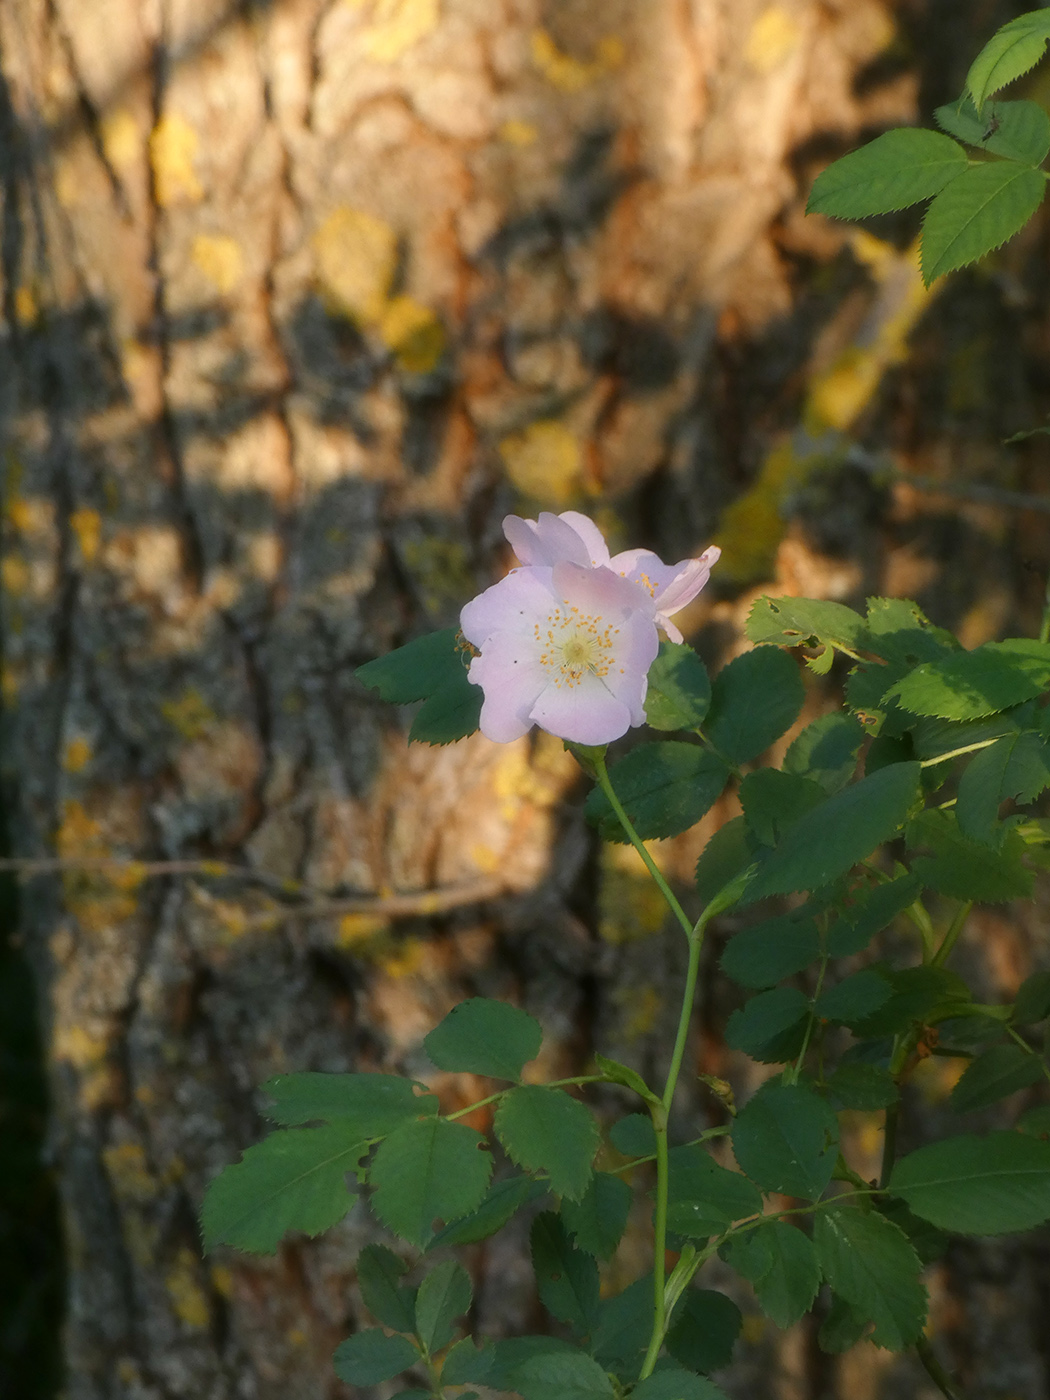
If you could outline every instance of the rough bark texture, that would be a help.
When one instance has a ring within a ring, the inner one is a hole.
[[[996,506],[931,516],[906,489],[891,499],[857,466],[811,481],[814,455],[841,453],[928,305],[907,259],[881,243],[838,257],[846,233],[801,219],[806,186],[821,157],[916,112],[915,47],[940,34],[932,5],[898,17],[884,0],[562,0],[241,0],[6,0],[0,7],[3,340],[0,344],[0,423],[6,455],[3,579],[5,765],[18,855],[232,860],[259,880],[88,870],[26,885],[23,927],[43,1006],[69,1267],[68,1400],[307,1400],[339,1394],[329,1355],[356,1320],[351,1260],[367,1226],[357,1215],[319,1244],[288,1243],[274,1260],[201,1259],[194,1218],[207,1180],[260,1133],[255,1087],[278,1070],[398,1067],[426,1075],[420,1037],[465,992],[517,998],[546,1024],[545,1070],[578,1065],[594,1047],[642,1065],[660,1058],[679,959],[629,861],[598,854],[570,804],[575,774],[558,744],[407,749],[399,726],[353,678],[353,667],[424,629],[446,624],[501,563],[499,520],[509,507],[588,505],[612,531],[678,556],[710,542],[725,507],[726,581],[690,617],[712,658],[735,644],[745,604],[732,578],[831,596],[924,590],[979,641],[1035,593],[1014,565]],[[1045,1260],[996,1248],[966,1251],[939,1276],[940,1328],[977,1379],[1004,1396],[1047,1394],[1038,1301],[1050,1291]],[[988,466],[995,434],[1037,421],[1040,384],[971,410],[966,383],[991,384],[1023,275],[1023,251],[1001,265],[1000,290],[929,313],[926,358],[973,345],[958,318],[992,326],[931,417],[952,420],[970,474]],[[751,1398],[927,1393],[911,1371],[865,1349],[841,1361],[818,1358],[806,1328],[778,1340],[755,1318],[732,1389]],[[507,1330],[534,1320],[519,1238],[476,1251],[480,1324]],[[891,378],[869,446],[909,450],[922,471],[945,475],[944,441]],[[963,61],[1009,11],[986,5],[951,37]],[[1011,1371],[996,1358],[1008,1343],[973,1326],[988,1296],[1012,1320]],[[363,894],[376,906],[312,916],[300,906]],[[713,1035],[697,1046],[698,1063],[738,1074]],[[1034,922],[1014,966],[991,981],[1008,989],[1042,936]],[[687,876],[697,839],[668,845],[667,868]],[[474,1096],[464,1076],[436,1081],[450,1107]],[[1046,336],[1029,301],[1025,331],[1034,350]],[[973,448],[967,412],[993,434]],[[725,999],[712,968],[707,1009]]]

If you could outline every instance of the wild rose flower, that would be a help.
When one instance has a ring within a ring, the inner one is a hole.
[[[658,651],[658,626],[677,642],[683,638],[669,618],[701,590],[720,551],[713,546],[699,558],[668,567],[651,551],[631,550],[612,557],[595,523],[578,512],[544,513],[535,521],[508,515],[503,529],[523,565],[466,605],[460,617],[464,636],[480,653],[472,662],[467,676],[485,692],[479,727],[486,736],[502,743],[521,736],[535,723],[556,736],[587,745],[607,744],[643,722],[648,670]]]
[[[606,542],[595,524],[581,513],[570,511],[557,515],[543,511],[536,522],[510,515],[503,522],[504,533],[524,566],[551,566],[562,560],[594,567],[606,567],[646,588],[654,602],[657,623],[672,641],[682,642],[684,637],[669,617],[694,599],[705,585],[722,551],[713,545],[698,558],[671,565],[664,564],[654,552],[641,549],[628,550],[611,557]]]
[[[652,598],[644,588],[609,569],[560,560],[552,566],[518,568],[466,605],[461,612],[462,633],[481,653],[471,661],[468,678],[485,691],[479,728],[490,739],[505,743],[524,735],[534,723],[556,736],[585,745],[602,745],[622,736],[630,726],[643,724],[648,669],[657,655],[659,643]]]

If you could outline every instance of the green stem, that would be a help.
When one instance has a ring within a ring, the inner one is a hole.
[[[920,767],[924,768],[934,766],[951,759],[984,749],[999,741],[997,737],[960,747],[928,759],[920,761]]]
[[[705,929],[715,905],[713,901],[689,931],[689,958],[683,992],[683,998],[672,1056],[661,1102],[651,1105],[652,1120],[657,1139],[657,1175],[654,1229],[654,1321],[648,1349],[640,1375],[642,1380],[652,1373],[662,1345],[666,1329],[665,1261],[667,1222],[668,1163],[667,1156],[667,1123],[688,1040]]]
[[[656,1162],[657,1172],[654,1223],[653,1325],[647,1352],[639,1378],[646,1378],[653,1370],[663,1342],[666,1328],[666,1310],[665,1287],[669,1164],[668,1159],[667,1114],[662,1103],[650,1105],[657,1146]]]
[[[922,1334],[915,1344],[917,1353],[928,1375],[947,1400],[961,1400],[961,1396],[952,1379],[936,1357],[927,1338]]]
[[[604,757],[600,755],[594,758],[594,771],[600,787],[610,804],[630,842],[639,854],[646,867],[687,936],[692,938],[693,926],[677,898],[636,831],[614,790],[610,780]]]
[[[452,1121],[467,1116],[476,1110],[497,1101],[511,1090],[504,1089],[493,1093],[460,1109],[445,1115],[447,1120]],[[583,1085],[593,1083],[607,1083],[612,1082],[607,1075],[598,1074],[571,1077],[549,1082],[546,1087],[564,1087],[574,1085]]]
[[[1042,616],[1039,634],[1039,641],[1043,643],[1050,641],[1050,577],[1048,575],[1044,598],[1044,608]]]
[[[886,1109],[884,1125],[884,1142],[878,1189],[883,1190],[887,1187],[895,1160],[897,1133],[899,1121],[899,1104],[892,1104]]]
[[[958,909],[950,925],[940,946],[932,958],[932,966],[943,966],[953,949],[961,933],[966,920],[972,908],[972,901],[966,901]]]

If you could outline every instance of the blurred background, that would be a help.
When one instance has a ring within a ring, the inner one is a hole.
[[[8,1400],[341,1400],[329,1356],[359,1316],[351,1260],[371,1228],[358,1213],[318,1243],[288,1240],[274,1258],[200,1254],[195,1218],[207,1180],[262,1132],[256,1086],[278,1071],[397,1069],[431,1079],[449,1109],[477,1096],[470,1076],[433,1075],[419,1048],[423,1034],[465,994],[506,996],[538,1015],[547,1032],[542,1071],[572,1074],[597,1049],[646,1070],[665,1062],[682,953],[630,851],[600,848],[580,817],[580,776],[556,740],[407,749],[404,722],[354,679],[354,666],[439,625],[509,564],[499,525],[507,511],[586,509],[619,547],[647,545],[676,560],[717,541],[725,551],[712,583],[679,622],[712,666],[736,652],[750,601],[766,590],[859,603],[868,594],[909,595],[968,644],[1038,628],[1050,555],[1046,437],[1004,442],[1050,416],[1048,230],[1043,216],[980,267],[923,290],[914,253],[916,212],[857,228],[803,215],[812,178],[832,158],[957,96],[978,47],[1027,4],[980,0],[3,0],[0,10],[0,442],[2,457],[3,822],[8,855],[61,862],[5,887],[0,912],[0,1394]],[[932,1337],[968,1395],[1023,1400],[1050,1395],[1050,1241],[960,1243],[930,1273]],[[808,1322],[780,1335],[739,1291],[745,1334],[720,1382],[739,1400],[931,1397],[924,1372],[869,1345],[825,1357]],[[993,1000],[1050,960],[1046,894],[1030,906],[974,910],[957,956]],[[496,1334],[538,1324],[522,1231],[511,1230],[470,1252],[480,1328]],[[716,966],[728,918],[711,942],[693,1065],[748,1092],[750,1071],[720,1041],[735,994]],[[906,1145],[941,1129],[956,1062],[932,1059],[916,1078]],[[686,890],[698,850],[733,809],[726,801],[694,832],[654,849]],[[611,1281],[638,1272],[647,1211],[642,1200]],[[879,1151],[879,1115],[850,1121],[855,1163]],[[806,721],[835,704],[836,674],[807,678]],[[689,1075],[683,1121],[715,1122],[719,1107]],[[1050,105],[1050,67],[1017,86]]]

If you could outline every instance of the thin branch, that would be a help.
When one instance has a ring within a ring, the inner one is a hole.
[[[147,861],[116,857],[58,857],[50,858],[0,858],[0,872],[9,871],[23,878],[74,872],[125,873],[139,880],[180,876],[216,879],[235,879],[258,885],[288,899],[305,899],[304,903],[286,905],[248,919],[248,927],[269,927],[289,920],[304,921],[350,915],[366,915],[388,918],[423,917],[443,913],[462,906],[487,902],[506,894],[506,886],[493,877],[417,891],[333,897],[321,889],[260,870],[213,860],[169,860]]]

